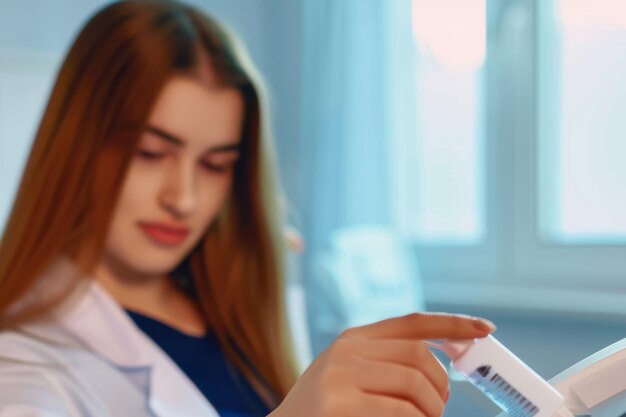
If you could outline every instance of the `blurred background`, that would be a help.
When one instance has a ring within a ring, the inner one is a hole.
[[[270,89],[272,119],[291,224],[304,237],[305,251],[288,259],[290,316],[302,367],[325,348],[343,328],[419,310],[460,312],[484,316],[498,324],[497,338],[547,379],[626,334],[626,3],[620,0],[197,0],[191,2],[231,26],[247,45]],[[0,232],[4,227],[32,139],[61,59],[85,19],[108,1],[96,0],[0,0]],[[497,409],[468,384],[454,380],[446,417],[497,415]]]

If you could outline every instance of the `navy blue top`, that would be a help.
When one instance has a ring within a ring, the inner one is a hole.
[[[126,310],[131,318],[143,332],[147,334],[179,367],[200,390],[216,409],[221,417],[263,417],[271,412],[241,373],[226,357],[219,344],[216,336],[210,331],[202,337],[196,337],[185,334],[159,321],[130,310]]]

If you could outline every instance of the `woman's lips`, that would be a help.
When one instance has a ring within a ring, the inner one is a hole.
[[[139,226],[155,243],[168,246],[177,245],[183,242],[189,234],[189,230],[184,228],[173,227],[161,224],[151,223],[140,223]]]

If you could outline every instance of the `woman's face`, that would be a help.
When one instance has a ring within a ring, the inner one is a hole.
[[[235,163],[238,158],[244,110],[243,98],[237,88],[219,87],[195,79],[180,76],[171,79],[158,97],[129,168],[110,227],[105,249],[105,258],[140,274],[166,274],[178,265],[198,242],[221,210],[231,189]]]

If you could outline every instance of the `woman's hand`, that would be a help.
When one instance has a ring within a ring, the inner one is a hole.
[[[446,314],[420,314],[416,313],[346,330],[316,359],[297,381],[284,400],[269,417],[441,417],[449,394],[448,378],[444,367],[420,340],[427,339],[468,339],[484,337],[496,328],[489,322],[465,316]]]

